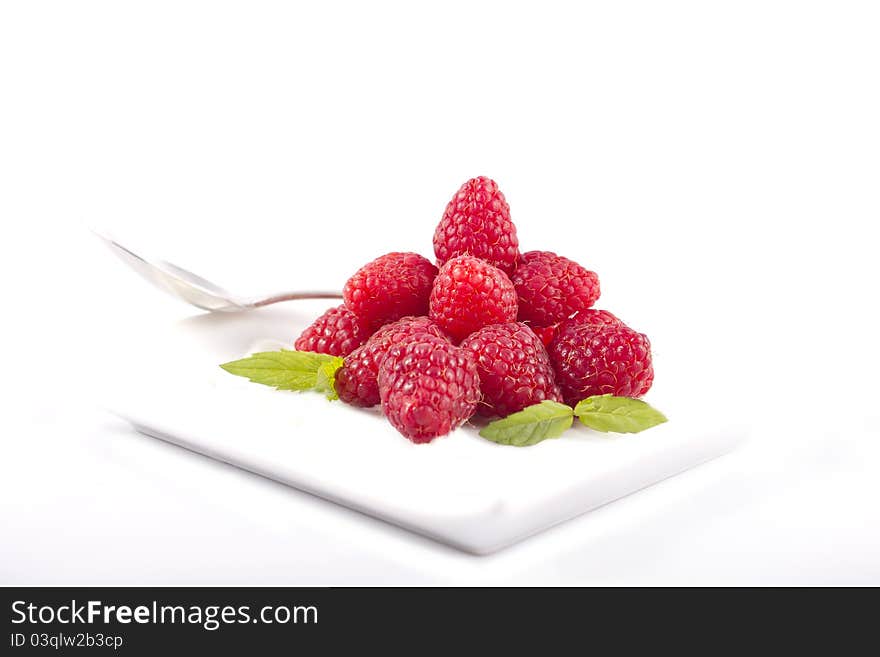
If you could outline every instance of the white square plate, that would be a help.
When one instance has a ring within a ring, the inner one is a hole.
[[[278,392],[224,372],[217,365],[255,351],[287,345],[328,303],[297,302],[240,314],[199,315],[157,332],[153,344],[141,346],[136,378],[129,358],[113,380],[110,408],[133,424],[140,431],[376,517],[472,553],[486,554],[713,458],[731,449],[741,432],[725,427],[691,424],[665,401],[662,407],[670,422],[637,435],[602,435],[578,425],[562,437],[527,448],[502,447],[479,437],[475,428],[466,426],[427,445],[414,445],[397,433],[377,410],[361,410],[309,393]],[[663,382],[663,365],[658,363],[658,388]]]

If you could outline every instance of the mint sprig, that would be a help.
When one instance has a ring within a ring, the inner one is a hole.
[[[642,400],[626,397],[620,397],[607,394],[588,397],[577,404],[574,409],[574,413],[584,425],[601,432],[630,433],[636,433],[665,422],[667,418],[660,412]]]
[[[576,415],[584,425],[601,432],[636,433],[667,421],[665,416],[642,400],[605,394],[588,397],[574,407],[548,400],[543,401],[489,424],[479,432],[482,437],[500,444],[518,446],[530,446],[549,438],[559,437],[571,426]]]
[[[311,352],[286,350],[255,353],[245,358],[220,365],[226,372],[247,378],[253,382],[273,387],[279,390],[303,391],[312,390],[324,394],[330,399],[338,399],[334,385],[335,373],[343,365],[343,359],[335,356]]]
[[[561,435],[573,424],[573,409],[566,405],[548,399],[489,424],[480,431],[480,436],[500,444],[518,446],[530,446],[549,438],[554,438]]]
[[[325,395],[328,400],[338,400],[339,396],[335,388],[335,377],[337,370],[341,368],[344,362],[343,358],[337,357],[332,357],[332,360],[325,362],[320,365],[316,374],[316,383],[315,390]]]

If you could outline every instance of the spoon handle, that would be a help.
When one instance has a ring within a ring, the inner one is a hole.
[[[312,299],[341,299],[343,295],[339,292],[331,291],[313,291],[309,292],[299,291],[276,294],[275,295],[255,301],[251,302],[251,307],[261,307],[284,301]]]

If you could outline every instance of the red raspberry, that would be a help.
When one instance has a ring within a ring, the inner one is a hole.
[[[460,256],[448,261],[441,269],[435,280],[430,299],[430,317],[456,340],[461,340],[471,333],[489,324],[502,323],[515,320],[517,312],[516,292],[509,278],[499,269],[477,258],[469,256]]]
[[[294,344],[296,350],[322,353],[342,357],[346,356],[366,341],[370,335],[370,330],[368,324],[344,306],[344,305],[329,309],[304,330]]]
[[[472,334],[461,343],[461,348],[471,351],[477,361],[484,403],[478,405],[478,412],[482,415],[497,415],[503,417],[546,399],[562,402],[561,392],[555,382],[555,376],[546,351],[539,337],[526,325],[517,322],[487,326]]]
[[[591,308],[585,310],[579,311],[573,319],[578,323],[589,324],[595,326],[601,326],[623,324],[621,320],[609,311]]]
[[[392,346],[379,368],[378,382],[383,411],[393,425],[405,436],[415,443],[425,443],[452,431],[473,415],[480,398],[480,385],[476,362],[470,352],[453,345],[443,338],[423,334],[411,336]]]
[[[391,346],[415,335],[431,335],[446,339],[445,335],[438,325],[427,317],[406,317],[382,327],[364,344],[356,349],[346,357],[343,366],[336,372],[335,387],[340,400],[356,406],[369,407],[380,404],[380,398],[377,378],[379,367]]]
[[[598,275],[574,262],[551,252],[532,251],[523,255],[518,268],[512,277],[519,299],[519,319],[540,326],[546,326],[571,317],[574,313],[588,308],[593,305],[600,295]]]
[[[510,274],[515,270],[519,258],[518,243],[515,226],[510,219],[510,209],[503,195],[494,181],[485,177],[478,177],[465,182],[449,203],[435,232],[433,242],[436,256],[441,266],[449,260],[461,255],[471,255],[482,259]]]
[[[540,338],[545,347],[549,345],[555,334],[558,324],[554,324],[546,327],[532,327],[533,332]]]
[[[609,311],[590,308],[576,313],[573,319],[577,319],[578,323],[585,323],[597,326],[610,325],[614,325],[624,323]],[[559,322],[543,327],[531,326],[532,330],[540,337],[545,347],[549,346],[553,339],[559,326]]]
[[[576,318],[562,323],[548,349],[551,362],[566,403],[573,405],[589,396],[609,393],[619,396],[638,397],[647,392],[652,384],[654,375],[649,341],[646,335],[637,332],[621,323],[597,326],[593,324],[580,322]]]
[[[392,252],[375,259],[358,270],[346,283],[343,290],[343,296],[346,307],[370,323],[373,328],[409,315],[427,315],[428,301],[433,281],[438,269],[425,258],[415,253]]]

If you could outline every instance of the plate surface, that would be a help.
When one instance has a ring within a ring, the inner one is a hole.
[[[650,397],[671,418],[669,422],[641,434],[620,436],[594,433],[578,424],[563,437],[526,448],[502,447],[478,437],[476,428],[467,426],[428,445],[414,445],[398,434],[376,410],[355,409],[314,394],[275,391],[224,372],[217,364],[242,357],[250,352],[287,345],[325,307],[327,302],[295,302],[241,314],[200,315],[154,333],[154,341],[140,349],[135,371],[129,358],[106,391],[112,410],[129,420],[139,431],[308,492],[475,554],[489,553],[722,454],[732,448],[742,433],[713,423],[685,422],[684,415],[668,404],[673,395],[664,394],[662,406],[655,390]],[[665,366],[657,362],[659,391]]]

